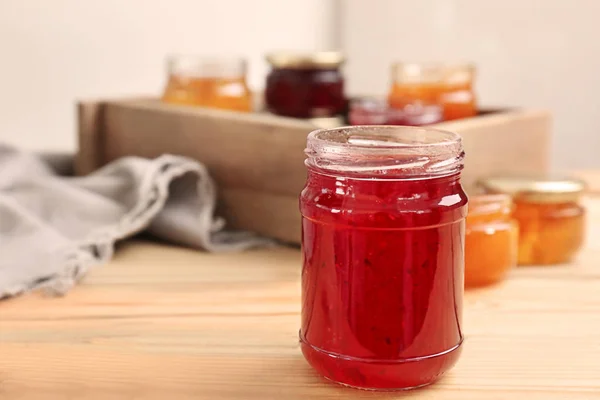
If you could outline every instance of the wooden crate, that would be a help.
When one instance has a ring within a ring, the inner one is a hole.
[[[155,157],[165,153],[184,155],[198,160],[206,165],[219,187],[221,212],[227,219],[231,227],[253,231],[288,242],[299,243],[300,217],[298,210],[298,196],[305,182],[304,150],[308,133],[317,128],[311,122],[259,113],[250,114],[162,104],[159,100],[132,99],[111,101],[81,102],[78,107],[79,129],[79,150],[76,162],[77,174],[86,174],[111,161],[123,156],[134,155],[145,157]],[[479,177],[499,172],[514,173],[542,172],[548,170],[551,132],[551,119],[548,112],[516,109],[491,112],[472,118],[438,124],[434,127],[461,133],[466,154],[463,182],[468,191]]]

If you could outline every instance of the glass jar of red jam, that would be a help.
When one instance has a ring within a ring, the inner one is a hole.
[[[310,54],[284,53],[275,53],[267,55],[267,60],[272,68],[266,79],[265,102],[268,109],[272,113],[284,116],[299,118],[330,117],[338,115],[344,111],[346,106],[344,92],[344,79],[340,69],[344,59],[340,52],[319,52]]]
[[[302,312],[300,338],[302,351],[309,364],[327,379],[352,387],[383,390],[415,388],[434,382],[453,366],[458,359],[463,339],[461,320],[464,277],[464,249],[467,197],[460,183],[460,175],[463,165],[463,151],[460,137],[453,133],[430,129],[398,126],[358,126],[314,131],[307,137],[307,181],[301,195],[303,265],[302,274]]]

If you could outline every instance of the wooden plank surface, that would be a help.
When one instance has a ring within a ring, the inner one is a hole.
[[[377,393],[347,389],[328,383],[315,374],[304,361],[298,348],[300,253],[296,248],[263,249],[237,254],[210,254],[138,240],[121,245],[114,261],[91,272],[86,281],[62,299],[33,294],[0,303],[0,399],[323,399],[398,399],[475,400],[487,399],[568,400],[600,399],[600,229],[600,199],[588,199],[589,228],[587,246],[574,264],[567,266],[517,268],[506,282],[491,288],[466,292],[464,319],[466,339],[461,361],[445,378],[431,387],[405,393]]]
[[[314,122],[278,116],[267,113],[243,113],[199,107],[189,107],[164,103],[155,98],[138,98],[79,103],[79,153],[77,159],[77,170],[80,175],[122,157],[132,155],[153,158],[165,153],[183,155],[200,161],[207,167],[218,186],[222,213],[232,227],[256,232],[285,242],[298,243],[300,228],[297,199],[306,179],[305,157],[306,135],[317,127]],[[462,181],[467,191],[472,190],[477,179],[495,173],[534,173],[548,171],[552,128],[551,114],[547,111],[528,109],[506,109],[483,113],[475,117],[436,124],[432,126],[461,134],[466,155]]]

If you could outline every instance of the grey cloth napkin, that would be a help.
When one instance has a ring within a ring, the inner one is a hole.
[[[112,256],[115,242],[145,230],[158,237],[171,242],[209,251],[235,251],[271,243],[267,240],[246,232],[224,232],[224,220],[214,217],[216,194],[214,184],[203,165],[185,157],[165,155],[152,160],[133,157],[120,159],[85,177],[61,177],[58,172],[65,169],[64,159],[38,156],[21,152],[7,146],[0,145],[0,299],[44,286],[59,294],[64,293],[86,274],[91,267],[107,262]]]

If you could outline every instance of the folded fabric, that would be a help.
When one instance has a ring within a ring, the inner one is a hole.
[[[158,237],[170,242],[210,251],[234,251],[269,244],[268,240],[246,232],[231,232],[223,230],[225,221],[214,217],[216,192],[214,184],[203,164],[181,156],[165,155],[152,160],[133,157],[120,159],[85,177],[60,176],[54,166],[64,169],[64,159],[57,163],[52,159],[20,152],[7,146],[0,145],[0,299],[40,287],[46,287],[59,294],[64,293],[86,274],[91,267],[107,262],[112,256],[115,242],[145,230]]]

